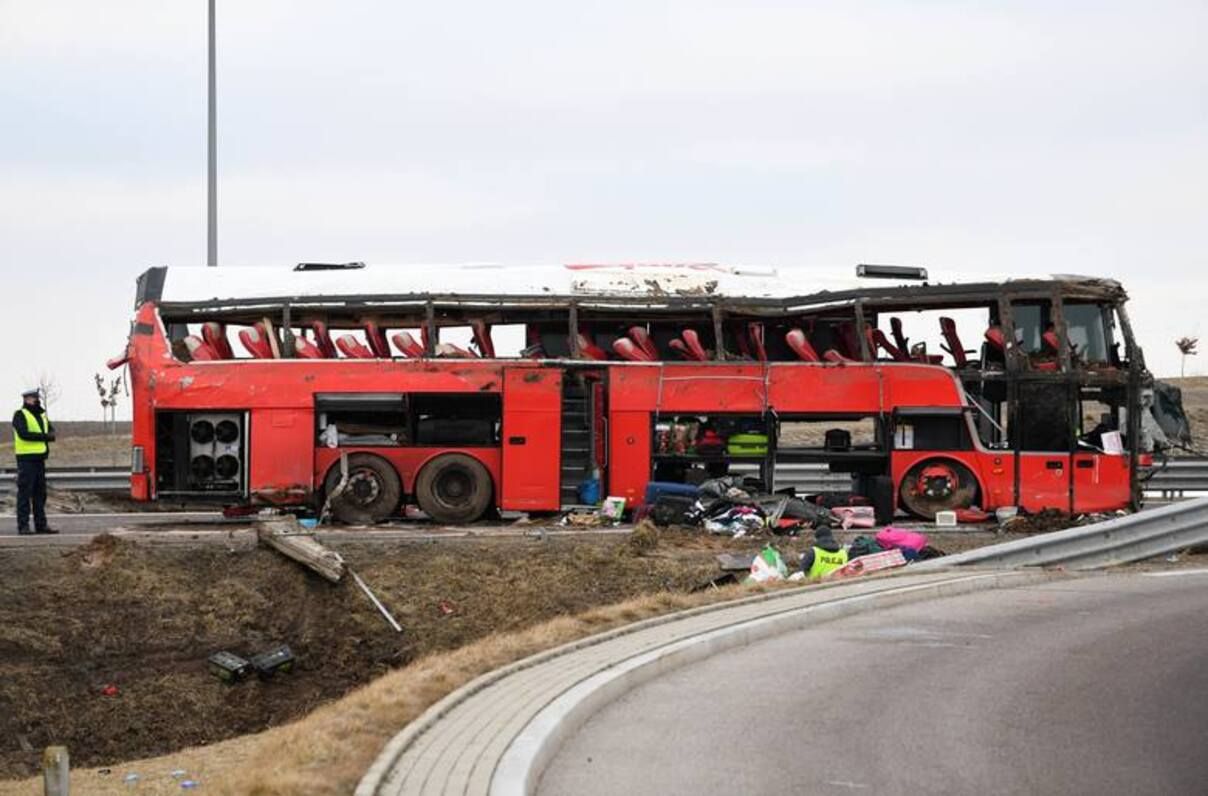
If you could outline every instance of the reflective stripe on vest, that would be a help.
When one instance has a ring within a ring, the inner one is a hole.
[[[48,453],[49,447],[46,442],[29,440],[24,439],[14,427],[14,455],[36,455]],[[25,418],[28,432],[46,434],[49,427],[48,415],[43,414],[43,420],[39,422],[38,415],[23,407],[22,412]]]
[[[809,579],[819,579],[846,564],[848,560],[847,550],[843,548],[836,552],[828,551],[816,546],[812,548],[814,553],[814,561],[808,573]]]

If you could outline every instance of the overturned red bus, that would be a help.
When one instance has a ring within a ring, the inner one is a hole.
[[[852,489],[882,507],[882,520],[899,509],[921,517],[969,506],[1088,512],[1125,508],[1140,501],[1138,470],[1152,447],[1142,427],[1142,396],[1152,382],[1129,328],[1122,287],[1108,280],[1070,277],[947,284],[897,282],[803,289],[786,275],[718,266],[569,266],[558,268],[372,268],[356,263],[289,268],[152,269],[141,275],[128,349],[134,402],[132,496],[138,500],[183,500],[317,509],[336,490],[333,512],[346,523],[378,522],[398,515],[411,503],[441,522],[470,522],[498,509],[550,513],[577,502],[581,485],[596,479],[604,491],[638,506],[651,479],[693,482],[744,465],[775,490],[778,463],[815,461],[852,477]],[[865,276],[910,277],[906,274],[865,269]]]

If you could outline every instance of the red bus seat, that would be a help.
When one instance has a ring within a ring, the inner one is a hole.
[[[234,354],[227,337],[225,324],[215,322],[206,322],[201,327],[202,339],[214,352],[219,359],[234,359]]]
[[[493,359],[496,356],[490,329],[492,328],[485,321],[477,320],[471,323],[474,341],[478,349],[479,355],[484,358],[489,358]]]
[[[836,350],[834,349],[829,349],[823,354],[823,358],[827,361],[833,363],[854,362],[855,360],[845,356]]]
[[[750,322],[747,327],[750,340],[751,348],[757,360],[762,362],[767,361],[767,355],[765,345],[765,332],[763,322]]]
[[[693,358],[700,361],[704,361],[708,360],[708,354],[700,342],[699,336],[695,330],[687,329],[682,332],[681,337],[688,349],[692,354]]]
[[[420,358],[424,356],[424,349],[421,344],[415,341],[414,337],[408,332],[403,331],[392,335],[391,339],[395,346],[405,357],[414,358]]]
[[[953,357],[954,363],[957,368],[964,368],[969,364],[967,355],[976,352],[964,348],[956,329],[955,321],[949,317],[942,317],[939,319],[942,335],[948,344],[940,346]]]
[[[1001,353],[1005,354],[1005,334],[1000,326],[991,326],[984,332],[984,338],[991,347]]]
[[[436,356],[440,357],[457,358],[477,358],[474,353],[466,349],[451,343],[438,343],[435,350]]]
[[[336,339],[336,346],[347,358],[370,359],[374,358],[374,354],[372,350],[360,342],[350,334],[345,334]]]
[[[1058,353],[1060,344],[1059,337],[1053,329],[1049,327],[1042,335],[1042,343],[1047,354],[1055,355]]]
[[[249,329],[240,330],[238,336],[241,343],[251,356],[258,359],[274,359],[271,346],[264,332],[263,324],[258,323]]]
[[[223,359],[215,349],[201,338],[195,335],[188,335],[183,338],[183,342],[190,355],[192,361],[215,361]]]
[[[319,346],[302,336],[298,336],[294,338],[294,348],[296,357],[310,359],[322,359],[326,358]]]
[[[325,322],[321,321],[314,321],[310,324],[310,328],[314,336],[314,343],[320,350],[323,354],[324,358],[333,359],[338,357],[338,352],[331,339],[328,328]]]
[[[798,328],[795,328],[786,333],[785,338],[786,342],[802,361],[817,362],[821,361],[816,351],[802,330]]]
[[[902,321],[899,317],[893,317],[890,319],[891,331],[895,345],[901,352],[909,354],[909,339],[904,335]]]
[[[391,351],[385,335],[383,331],[375,321],[369,321],[364,323],[363,328],[369,348],[376,358],[391,358]]]
[[[607,360],[608,356],[606,352],[597,346],[584,334],[580,332],[577,335],[577,340],[580,357],[595,360]]]
[[[627,337],[618,337],[612,344],[613,349],[621,358],[631,361],[652,361],[649,355],[637,345],[634,341]]]
[[[885,351],[894,361],[909,361],[909,354],[892,344],[883,330],[866,326],[866,330],[869,349],[875,358],[878,348]]]
[[[646,328],[639,326],[633,326],[628,329],[628,334],[630,338],[646,356],[649,361],[654,361],[658,359],[659,355],[656,347],[650,337]]]

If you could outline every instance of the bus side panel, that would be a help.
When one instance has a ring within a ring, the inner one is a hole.
[[[1105,512],[1128,508],[1131,499],[1129,462],[1128,455],[1111,455],[1092,452],[1086,453],[1081,452],[1074,455],[1073,485],[1074,489],[1074,513]]]
[[[647,483],[650,479],[651,465],[651,416],[649,412],[631,411],[613,411],[610,415],[608,477],[608,496],[625,497],[627,508],[633,508],[643,502]]]
[[[314,422],[313,411],[308,409],[286,408],[282,409],[255,409],[250,412],[248,445],[249,489],[253,496],[266,502],[277,504],[298,504],[308,500],[312,492],[314,444]]]
[[[503,439],[501,508],[507,510],[557,511],[561,506],[560,485],[562,372],[554,369],[510,368],[505,371],[503,406]]]

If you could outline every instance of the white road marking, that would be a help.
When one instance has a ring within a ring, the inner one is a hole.
[[[831,781],[826,781],[824,784],[852,789],[865,789],[869,786],[867,784],[848,781],[833,780]]]

